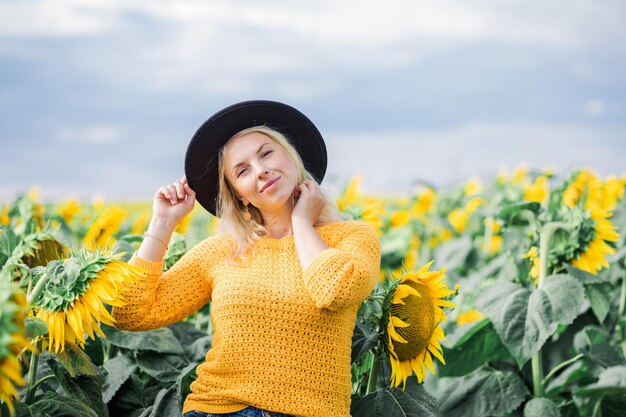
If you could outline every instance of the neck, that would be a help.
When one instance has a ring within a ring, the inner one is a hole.
[[[293,207],[289,202],[276,211],[270,212],[260,212],[263,218],[263,222],[271,237],[277,239],[287,236],[292,235],[293,233],[291,218]]]

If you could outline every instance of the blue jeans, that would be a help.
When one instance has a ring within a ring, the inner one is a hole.
[[[251,406],[249,406],[242,410],[236,412],[223,414],[216,414],[206,413],[199,411],[192,411],[185,413],[183,417],[291,417],[290,415],[284,414],[267,411]]]

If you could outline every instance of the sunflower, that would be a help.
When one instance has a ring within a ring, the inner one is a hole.
[[[62,203],[56,207],[56,210],[61,216],[64,220],[66,224],[69,224],[77,213],[79,212],[81,207],[79,202],[76,200],[71,198],[66,200]]]
[[[547,199],[549,195],[549,187],[548,178],[542,175],[536,178],[533,184],[524,186],[524,194],[523,201],[532,201],[540,203],[544,203]]]
[[[383,218],[385,211],[382,200],[372,197],[363,196],[360,191],[361,178],[357,176],[352,179],[344,190],[342,195],[336,202],[339,210],[355,220],[360,220],[371,225],[379,235],[383,234],[381,230],[384,225]]]
[[[590,211],[591,218],[594,222],[592,237],[584,251],[578,254],[572,262],[572,265],[582,270],[595,274],[604,267],[608,266],[605,256],[615,253],[615,249],[606,242],[617,242],[619,239],[619,234],[614,229],[612,222],[607,218],[611,216],[610,212],[601,210],[596,208]]]
[[[586,196],[585,207],[588,208],[598,205],[602,198],[603,185],[601,179],[595,175],[592,171],[585,169],[573,174],[568,185],[563,192],[563,201],[565,205],[571,208],[577,205],[581,198]]]
[[[47,281],[33,303],[36,311],[36,317],[47,323],[49,332],[48,350],[58,352],[64,351],[66,341],[76,343],[84,348],[86,332],[91,339],[95,340],[94,332],[105,337],[98,324],[102,323],[112,326],[116,322],[105,307],[104,303],[114,306],[123,306],[124,302],[120,295],[123,286],[127,283],[133,283],[143,271],[119,260],[124,253],[110,255],[82,250],[79,255],[63,262],[55,261],[48,264],[40,278],[47,274]]]
[[[411,208],[411,213],[413,217],[423,218],[425,214],[431,211],[434,206],[437,196],[436,192],[431,188],[424,188],[417,196],[413,205]]]
[[[0,225],[8,225],[10,224],[10,220],[9,213],[10,208],[8,205],[0,210]]]
[[[599,206],[604,210],[613,211],[619,201],[623,198],[626,184],[626,178],[621,178],[609,177],[604,184],[602,196]]]
[[[146,230],[151,214],[148,210],[143,210],[139,214],[134,221],[130,231],[131,234],[142,234]]]
[[[25,295],[14,285],[10,281],[9,275],[3,272],[0,276],[0,402],[6,403],[11,415],[14,415],[13,399],[19,397],[15,386],[24,386],[25,382],[23,378],[22,367],[18,358],[23,349],[32,350],[32,346],[24,334],[24,316],[27,309],[27,303]]]
[[[428,271],[432,261],[415,272],[409,272],[405,274],[394,289],[390,308],[388,314],[388,319],[385,349],[389,356],[391,367],[391,385],[398,387],[402,384],[404,389],[406,385],[406,380],[415,372],[419,383],[425,379],[427,367],[434,375],[433,356],[445,364],[439,340],[445,340],[445,335],[439,324],[447,319],[442,307],[452,307],[456,305],[444,298],[456,293],[442,281],[445,275],[445,268],[439,271]]]
[[[501,250],[503,239],[501,233],[501,225],[492,218],[488,218],[484,220],[485,228],[485,236],[482,245],[482,250],[486,252],[490,255],[493,255],[497,253]]]
[[[104,249],[107,245],[112,235],[118,231],[122,222],[126,216],[126,214],[123,210],[116,206],[111,206],[91,225],[83,240],[83,244],[89,249]]]
[[[179,222],[175,229],[176,233],[183,234],[186,232],[191,221],[191,217],[192,217],[191,213],[189,213]]]
[[[471,198],[467,203],[464,208],[454,208],[449,214],[447,219],[450,224],[455,231],[460,234],[464,232],[468,225],[469,220],[471,216],[479,207],[485,203],[485,200],[481,198]]]
[[[530,268],[529,275],[533,279],[535,284],[539,283],[538,282],[540,269],[540,260],[538,254],[537,246],[532,246],[527,253],[520,256],[520,258],[525,259],[529,259],[531,270]]]
[[[404,226],[410,222],[411,218],[410,213],[406,210],[398,210],[393,212],[390,218],[390,225],[392,228],[396,228]]]
[[[468,196],[470,196],[479,193],[483,188],[481,183],[479,179],[475,178],[471,178],[465,185],[464,190],[464,194]]]
[[[475,308],[458,315],[457,320],[457,324],[458,326],[462,326],[480,320],[485,317],[485,316],[476,309]]]

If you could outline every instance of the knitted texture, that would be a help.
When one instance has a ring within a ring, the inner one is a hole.
[[[266,237],[256,241],[241,260],[231,262],[227,237],[218,234],[197,244],[163,274],[163,262],[152,262],[140,259],[135,252],[129,263],[147,271],[145,278],[131,285],[124,293],[127,305],[112,309],[119,329],[137,331],[148,330],[168,325],[183,319],[211,301],[211,318],[214,330],[212,347],[197,369],[197,378],[191,385],[191,391],[184,403],[183,413],[194,410],[210,413],[232,413],[251,405],[263,409],[299,417],[349,417],[351,396],[351,356],[352,336],[358,307],[376,285],[380,266],[380,243],[377,233],[370,225],[357,221],[343,221],[314,228],[329,248],[325,250],[302,272],[293,236],[276,239]]]

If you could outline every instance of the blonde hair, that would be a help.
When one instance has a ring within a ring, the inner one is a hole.
[[[232,258],[236,259],[243,255],[254,242],[263,237],[269,236],[269,230],[263,225],[263,221],[260,211],[249,203],[248,210],[251,216],[251,221],[244,220],[243,215],[245,208],[243,204],[237,197],[236,193],[226,178],[224,163],[225,146],[221,147],[218,157],[218,167],[219,187],[216,211],[219,218],[218,231],[229,236],[232,240]],[[228,140],[231,140],[253,132],[264,134],[283,149],[294,163],[298,174],[298,183],[307,180],[315,180],[311,174],[307,171],[298,152],[284,134],[265,126],[257,126],[242,130]],[[326,202],[317,222],[313,226],[319,226],[343,220],[334,200],[322,189],[322,194]]]

